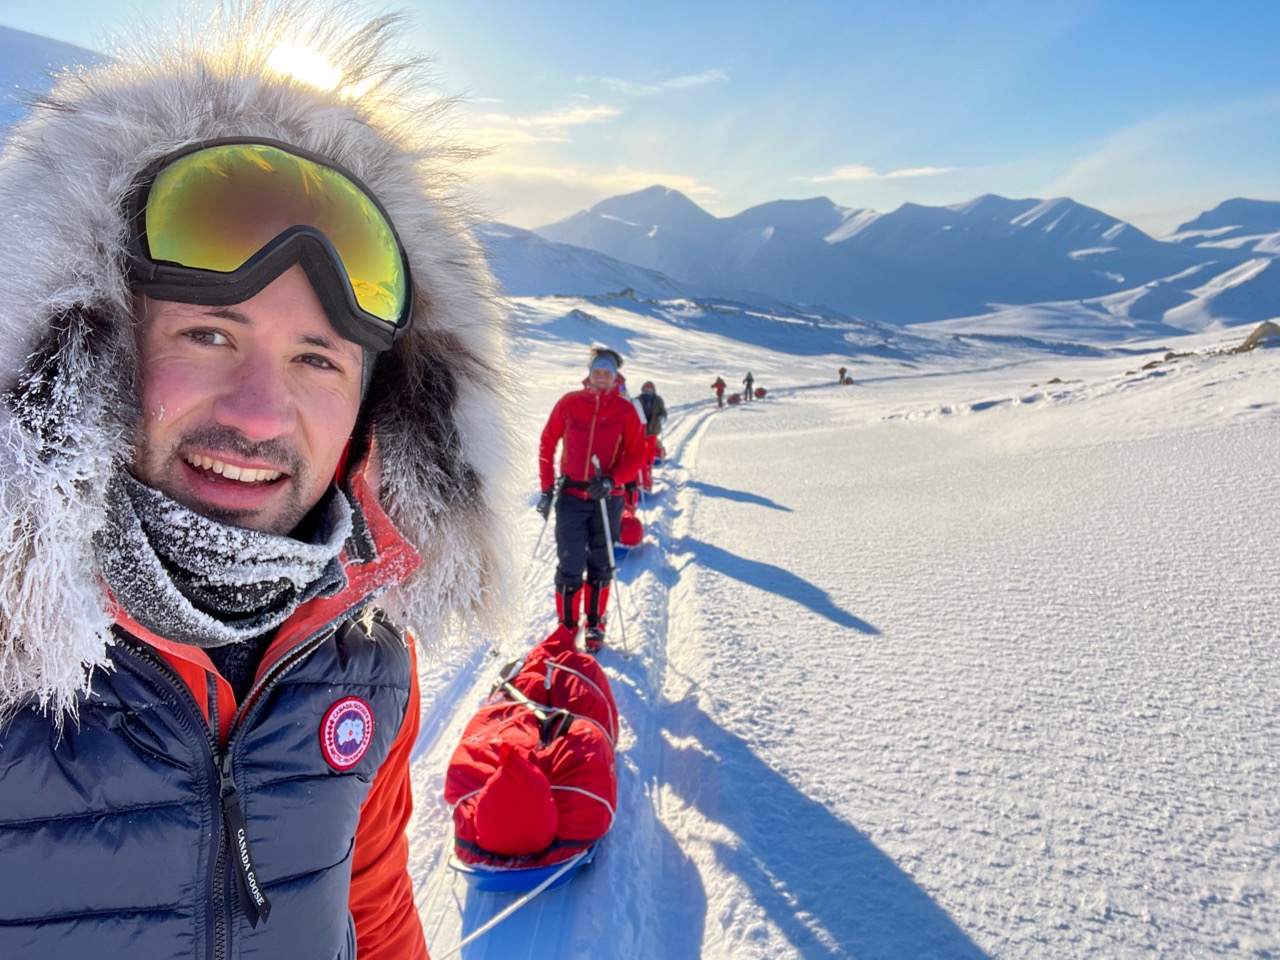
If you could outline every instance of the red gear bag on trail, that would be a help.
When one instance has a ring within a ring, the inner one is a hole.
[[[504,673],[490,699],[471,717],[446,773],[445,800],[453,806],[456,857],[464,862],[499,867],[536,867],[562,862],[591,846],[611,828],[616,808],[617,784],[614,748],[618,729],[617,711],[606,676],[594,658],[576,651],[573,632],[562,626]]]
[[[634,507],[630,504],[625,504],[622,513],[618,541],[620,545],[631,548],[639,545],[643,539],[644,533],[643,524],[635,514]]]

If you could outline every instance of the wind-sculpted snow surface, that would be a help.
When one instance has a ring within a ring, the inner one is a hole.
[[[1280,348],[1229,354],[1248,329],[1075,353],[1013,349],[984,355],[944,337],[917,361],[813,354],[794,342],[811,328],[782,323],[772,344],[755,328],[749,343],[639,307],[626,316],[583,301],[526,301],[520,304],[530,478],[537,431],[554,398],[581,379],[587,340],[563,321],[572,308],[626,331],[630,380],[654,379],[671,412],[653,498],[640,510],[648,533],[621,570],[626,656],[617,611],[602,658],[621,712],[618,820],[595,861],[567,886],[545,894],[460,952],[464,958],[666,959],[1280,957],[1280,737],[1279,732],[1280,514],[1273,506],[1280,433]],[[496,640],[502,655],[471,651],[424,669],[426,720],[418,757],[413,852],[423,914],[436,960],[513,900],[469,891],[461,877],[441,872],[449,819],[439,794],[448,753],[505,656],[527,648],[551,626],[553,553],[548,533],[528,566],[526,635]],[[720,374],[733,388],[750,368],[768,398],[717,410],[709,385]],[[522,519],[528,551],[539,535],[532,478]],[[856,385],[836,386],[837,367],[846,366]]]

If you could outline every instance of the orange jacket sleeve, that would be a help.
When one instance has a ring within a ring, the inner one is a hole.
[[[539,469],[540,489],[546,491],[552,487],[556,478],[555,457],[556,449],[564,433],[565,423],[562,407],[564,402],[563,398],[554,406],[541,435],[539,449]]]
[[[419,731],[420,707],[415,642],[409,635],[412,671],[409,702],[404,720],[385,763],[379,768],[362,808],[356,834],[349,904],[355,922],[358,960],[429,960],[421,923],[416,909],[413,887],[408,871],[408,841],[406,830],[412,811],[410,756]]]

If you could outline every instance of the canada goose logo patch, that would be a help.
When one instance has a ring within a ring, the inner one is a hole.
[[[345,771],[356,765],[366,752],[372,740],[374,721],[372,710],[366,702],[359,698],[349,697],[334,703],[325,714],[320,731],[321,748],[326,760],[335,770]]]

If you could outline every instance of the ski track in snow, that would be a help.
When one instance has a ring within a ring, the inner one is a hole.
[[[983,370],[867,374],[856,389],[782,381],[779,358],[766,401],[717,411],[700,367],[665,391],[672,412],[653,500],[642,508],[647,540],[619,568],[628,658],[615,605],[604,662],[625,724],[618,749],[619,819],[592,864],[567,886],[542,895],[462,952],[464,958],[771,958],[1280,956],[1280,825],[1275,586],[1280,582],[1280,526],[1273,502],[1280,419],[1273,383],[1280,367],[1276,351],[1247,357],[1202,357],[1141,371],[1123,357],[990,366]],[[412,865],[432,955],[438,958],[514,899],[469,891],[462,878],[442,870],[449,820],[440,798],[449,754],[502,663],[551,631],[553,552],[547,532],[525,582],[532,614],[525,634],[498,654],[470,649],[423,668],[424,723],[416,757]],[[1081,373],[1051,385],[1044,368]],[[540,520],[522,519],[531,546]]]

